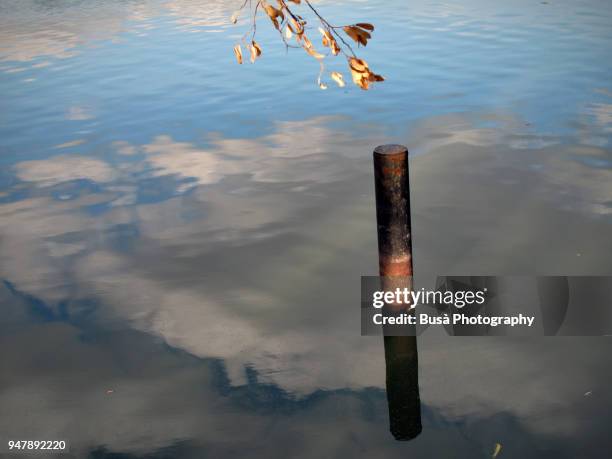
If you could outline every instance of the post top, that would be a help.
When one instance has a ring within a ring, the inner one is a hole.
[[[397,144],[388,144],[379,146],[374,149],[374,154],[378,155],[389,156],[397,155],[402,154],[407,154],[408,150],[406,146],[401,145]]]

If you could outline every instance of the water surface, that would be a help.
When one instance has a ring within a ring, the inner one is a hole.
[[[7,438],[59,438],[69,440],[72,457],[187,458],[216,457],[490,457],[496,442],[503,445],[500,457],[596,457],[609,448],[611,362],[609,338],[453,338],[429,329],[419,339],[423,434],[411,443],[395,442],[388,432],[382,339],[359,336],[359,277],[377,273],[376,234],[370,154],[378,143],[406,143],[411,153],[415,272],[420,285],[431,286],[437,275],[612,274],[612,114],[611,3],[604,0],[570,1],[320,1],[317,8],[335,22],[373,21],[377,28],[367,48],[358,53],[388,80],[365,93],[356,87],[317,89],[318,64],[297,49],[287,53],[263,16],[257,33],[265,54],[256,65],[237,66],[231,49],[248,27],[228,20],[241,1],[151,0],[61,1],[0,0],[0,314],[0,434]],[[347,72],[339,58],[328,69]]]

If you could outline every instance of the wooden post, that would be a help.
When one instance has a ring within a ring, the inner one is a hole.
[[[374,151],[374,162],[376,205],[378,237],[379,259],[379,271],[381,277],[412,276],[412,253],[410,215],[409,177],[408,166],[408,151],[406,147],[399,145],[385,145],[377,147]]]
[[[383,290],[395,290],[396,287],[412,289],[412,251],[409,184],[408,151],[406,147],[399,145],[384,145],[376,148],[373,155],[374,161],[377,223],[379,258],[379,271]],[[415,327],[412,327],[413,336],[387,336],[385,328],[384,340],[386,371],[386,384],[391,434],[398,440],[409,440],[415,438],[422,431],[418,379],[418,359]],[[391,313],[406,312],[409,305],[391,305]]]

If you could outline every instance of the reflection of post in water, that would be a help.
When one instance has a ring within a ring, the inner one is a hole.
[[[374,152],[374,163],[379,259],[379,272],[382,279],[382,288],[386,291],[407,288],[412,288],[412,259],[408,159],[408,150],[402,145],[387,145],[377,147]],[[410,331],[405,324],[401,329],[401,335],[412,334],[412,336],[386,336],[399,333],[391,327],[383,327],[385,352],[387,397],[389,407],[390,429],[396,440],[409,440],[417,436],[421,431],[420,401],[418,383],[418,364],[415,326]],[[385,312],[390,315],[408,311],[409,306],[405,305],[390,305]]]
[[[418,382],[418,358],[416,342],[416,336],[384,336],[386,372],[386,385],[390,424],[390,431],[396,440],[409,440],[415,438],[422,430],[421,422],[420,401]]]

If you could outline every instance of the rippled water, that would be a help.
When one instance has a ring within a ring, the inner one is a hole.
[[[429,330],[419,338],[423,434],[411,443],[395,442],[388,432],[382,340],[359,335],[359,276],[376,274],[377,263],[370,150],[380,143],[400,142],[410,147],[416,277],[429,286],[438,274],[611,274],[612,232],[612,27],[612,4],[606,0],[408,2],[383,0],[316,2],[321,12],[336,22],[372,21],[377,27],[372,42],[359,54],[388,79],[366,93],[354,87],[317,89],[318,64],[296,49],[286,53],[273,29],[262,21],[257,33],[265,54],[255,65],[236,66],[231,48],[249,26],[244,21],[233,27],[228,19],[241,1],[0,0],[0,315],[0,438],[60,438],[70,441],[72,457],[187,458],[216,457],[491,457],[495,443],[503,444],[499,457],[601,457],[609,447],[611,362],[608,338],[572,339],[451,338]],[[328,69],[346,71],[340,58]]]

